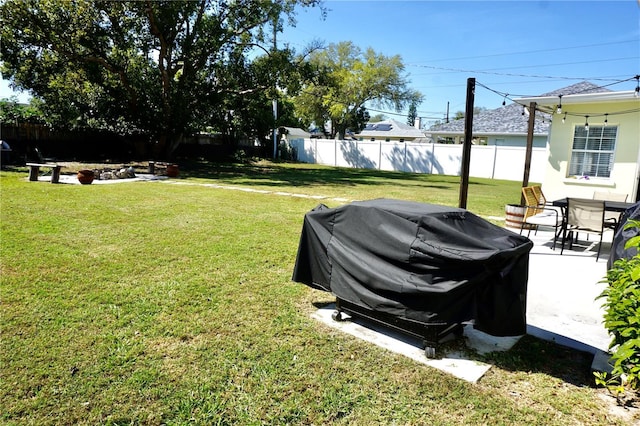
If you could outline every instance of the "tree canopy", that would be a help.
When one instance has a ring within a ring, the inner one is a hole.
[[[294,72],[293,52],[262,48],[267,53],[261,61],[250,61],[248,54],[269,41],[271,27],[275,32],[282,16],[292,21],[295,6],[318,6],[322,0],[204,0],[182,1],[34,0],[8,0],[0,4],[2,72],[16,86],[43,100],[49,120],[71,128],[84,126],[111,129],[123,134],[141,134],[154,146],[156,156],[170,156],[186,134],[211,126],[222,127],[231,120],[230,112],[235,110],[234,119],[250,127],[250,120],[241,116],[254,93],[260,100],[285,80],[280,73]]]
[[[331,136],[343,136],[347,129],[358,133],[369,119],[367,105],[385,108],[392,108],[399,112],[408,104],[417,103],[422,99],[422,94],[409,88],[401,58],[397,55],[389,57],[380,54],[369,48],[363,51],[351,42],[343,42],[331,45],[325,50],[313,52],[310,56],[310,62],[327,77],[322,81],[307,84],[294,100],[298,114],[319,125],[328,121],[332,124]]]

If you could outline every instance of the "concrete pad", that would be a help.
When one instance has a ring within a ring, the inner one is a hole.
[[[328,305],[313,312],[312,317],[333,328],[396,353],[403,355],[417,362],[437,369],[474,384],[490,369],[491,365],[470,359],[459,351],[452,351],[445,353],[441,359],[433,359],[427,358],[420,340],[360,318],[350,318],[344,313],[345,321],[336,321],[331,318],[336,305]],[[468,347],[480,353],[509,350],[518,341],[519,337],[499,338],[490,336],[476,330],[469,326],[464,326],[464,336]]]
[[[552,246],[553,232],[541,230],[536,233],[532,232],[529,238],[535,243],[529,258],[529,270],[527,294],[527,315],[528,333],[540,338],[579,350],[592,353],[607,352],[611,337],[603,324],[604,314],[603,301],[597,298],[606,287],[607,260],[610,252],[612,233],[605,233],[600,258],[596,261],[597,247],[576,246],[571,251],[566,246],[562,256],[560,244],[553,251]]]
[[[114,179],[108,179],[104,180],[94,179],[90,185],[112,184],[121,183],[131,182],[146,181],[155,181],[168,179],[168,176],[162,176],[147,174],[136,174],[136,178]],[[81,185],[76,176],[77,175],[70,175],[60,174],[59,184],[70,184]],[[51,181],[51,176],[41,176],[37,181]]]

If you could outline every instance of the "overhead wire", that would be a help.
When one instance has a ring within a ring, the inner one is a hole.
[[[541,96],[538,94],[533,95],[529,94],[518,94],[500,91],[490,87],[482,82],[476,81],[476,85],[496,94],[503,99],[503,102],[507,100],[525,107],[529,106],[516,102],[515,98],[534,97]],[[582,116],[589,115],[590,117],[611,116],[640,112],[640,108],[611,113],[579,113],[564,112],[568,116]],[[638,75],[618,80],[608,84],[599,85],[598,87],[603,89],[612,86],[634,80],[639,79]],[[388,115],[405,116],[409,113],[401,112],[393,112],[375,109],[371,108],[367,108],[367,110]],[[432,120],[438,120],[443,117],[429,117],[435,112],[418,111],[418,115],[422,118]],[[541,112],[553,116],[555,108],[549,108],[537,105],[536,110]],[[579,94],[587,91],[591,92],[594,87],[590,87],[582,91],[573,92],[570,94]]]
[[[565,116],[582,117],[586,116],[591,117],[605,117],[629,114],[637,113],[640,112],[640,108],[631,109],[609,113],[593,112],[586,112],[574,113],[564,110],[563,115]],[[516,101],[513,97],[534,97],[540,95],[519,95],[502,92],[495,90],[480,82],[476,81],[476,85],[481,87],[498,95],[504,99],[508,99],[512,102],[523,106],[523,108],[528,106]],[[535,110],[553,116],[556,110],[556,107],[549,107],[537,105]],[[634,80],[639,80],[640,76],[637,75],[632,77],[609,84],[597,87],[604,88],[617,84]],[[593,86],[582,91],[573,92],[566,95],[574,95],[593,91]],[[562,94],[558,94],[559,102],[560,102]]]
[[[637,43],[639,39],[631,39],[618,42],[600,43],[566,47],[562,47],[547,49],[541,49],[526,51],[512,52],[480,55],[465,57],[441,59],[429,60],[429,62],[437,62],[461,60],[472,59],[479,59],[504,56],[510,56],[522,54],[539,53],[548,53],[554,51],[577,49],[588,48],[630,43]]]

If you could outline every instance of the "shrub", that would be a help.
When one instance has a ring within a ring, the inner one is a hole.
[[[606,281],[609,286],[597,297],[607,299],[603,305],[605,309],[604,325],[612,336],[610,347],[613,351],[612,356],[613,368],[610,376],[602,373],[596,374],[596,383],[606,386],[620,397],[626,389],[638,391],[640,387],[640,234],[630,238],[625,244],[625,249],[632,247],[638,248],[637,254],[630,258],[623,258],[616,260],[611,268],[607,272]],[[630,220],[625,225],[625,229],[634,227],[640,229],[640,221]]]

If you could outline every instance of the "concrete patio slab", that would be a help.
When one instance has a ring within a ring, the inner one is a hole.
[[[128,182],[151,181],[155,181],[168,179],[168,177],[164,176],[148,174],[136,174],[136,178],[115,179],[111,179],[101,180],[95,179],[90,185],[98,184],[96,185],[109,184],[124,183]],[[68,184],[81,185],[76,176],[77,175],[62,175],[61,173],[59,181],[60,184]],[[51,176],[41,176],[37,181],[50,182],[51,180]]]
[[[469,382],[475,383],[490,369],[491,365],[470,359],[458,351],[446,352],[441,358],[433,359],[427,358],[419,340],[402,334],[362,319],[352,319],[345,315],[347,319],[343,321],[334,321],[331,316],[335,309],[335,305],[328,305],[313,312],[312,317],[328,326],[393,352],[407,357],[417,362],[437,369]],[[518,338],[495,338],[475,330],[469,326],[464,326],[464,334],[469,346],[479,351],[507,350],[517,342]]]
[[[527,334],[594,355],[592,370],[605,371],[610,370],[608,348],[611,339],[603,324],[602,302],[596,299],[606,285],[602,280],[606,275],[608,257],[611,245],[612,233],[605,234],[600,259],[596,261],[597,244],[574,246],[573,250],[565,249],[562,255],[560,245],[552,249],[553,231],[539,231],[528,236],[535,243],[529,257],[529,271],[527,301]],[[314,318],[331,327],[394,352],[408,357],[418,362],[438,369],[470,382],[476,382],[490,369],[491,365],[474,361],[459,352],[444,353],[441,359],[430,359],[425,356],[421,342],[389,329],[361,319],[348,320],[343,322],[334,321],[330,316],[336,307],[330,305],[313,312]],[[519,337],[498,338],[478,331],[468,324],[464,329],[465,346],[482,354],[494,351],[507,351],[518,341]]]

